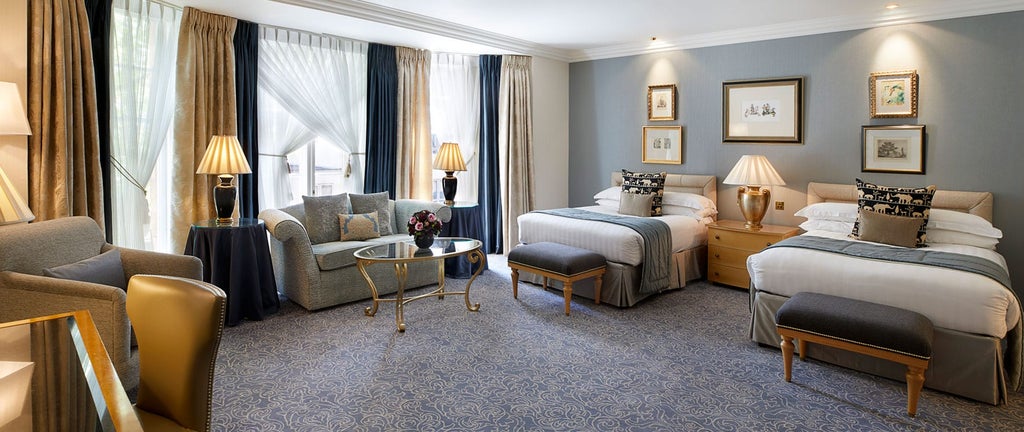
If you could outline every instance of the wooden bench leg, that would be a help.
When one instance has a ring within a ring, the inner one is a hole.
[[[789,336],[782,336],[781,349],[783,354],[784,368],[784,378],[786,382],[790,382],[792,373],[792,362],[794,347],[792,340],[793,338]],[[800,354],[803,358],[803,349]]]
[[[572,296],[572,281],[565,281],[564,284],[564,289],[563,291],[564,295],[565,309],[565,313],[567,316],[570,315],[570,304]]]
[[[806,341],[802,339],[798,339],[799,357],[801,361],[805,361],[806,359],[807,345]]]
[[[601,291],[602,281],[603,275],[596,275],[595,286],[595,304],[600,304],[601,296]]]
[[[548,277],[546,276],[543,277],[542,289],[546,291],[548,283]]]
[[[519,276],[518,269],[512,268],[511,270],[512,284],[514,300],[518,298],[518,280]]]
[[[908,392],[907,409],[910,416],[916,416],[918,399],[925,379],[923,368],[909,366],[906,375],[907,388]]]

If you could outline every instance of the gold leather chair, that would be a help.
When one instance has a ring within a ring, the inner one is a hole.
[[[212,389],[217,352],[224,327],[226,296],[221,289],[209,283],[183,278],[153,275],[136,275],[128,282],[127,313],[134,327],[139,347],[140,381],[135,410],[147,432],[158,431],[209,431],[211,421]]]

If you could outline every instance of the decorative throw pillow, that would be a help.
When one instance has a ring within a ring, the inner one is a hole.
[[[860,240],[910,248],[917,247],[917,234],[923,222],[923,217],[911,217],[897,216],[875,211],[862,210],[860,216],[859,236]]]
[[[352,213],[364,213],[377,212],[377,217],[380,224],[380,235],[384,236],[392,234],[390,221],[391,217],[388,204],[389,196],[387,192],[381,192],[369,194],[350,194],[349,197],[351,204],[351,209]]]
[[[338,214],[340,225],[340,241],[349,241],[353,240],[358,241],[366,240],[380,237],[380,225],[378,222],[377,212],[372,212],[361,214]]]
[[[620,192],[621,195],[618,208],[618,213],[626,215],[648,217],[651,215],[651,203],[653,199],[653,195],[649,194],[640,194],[623,191]]]
[[[623,169],[622,172],[622,190],[627,192],[639,194],[648,194],[652,195],[650,216],[662,216],[662,199],[666,174],[665,172],[655,173],[636,173]]]
[[[339,195],[321,196],[302,196],[305,214],[306,230],[312,244],[318,244],[335,241],[340,238],[340,231],[338,221],[338,214],[352,214],[348,193],[338,194]]]
[[[120,254],[118,249],[113,249],[93,257],[78,262],[42,270],[43,276],[87,282],[117,287],[123,290],[127,291],[127,284]]]
[[[865,182],[858,178],[856,182],[858,193],[859,216],[852,230],[851,237],[860,238],[860,223],[865,211],[879,212],[890,215],[909,217],[922,218],[918,231],[916,243],[918,247],[925,246],[926,230],[932,198],[936,190],[936,186],[932,185],[922,188],[894,187],[880,186],[869,182]]]

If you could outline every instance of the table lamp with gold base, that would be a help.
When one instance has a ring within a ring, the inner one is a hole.
[[[743,155],[723,181],[723,184],[740,185],[737,197],[739,208],[746,222],[745,227],[749,230],[756,231],[762,228],[761,221],[765,215],[771,203],[771,194],[769,190],[763,188],[763,186],[778,185],[785,185],[784,181],[764,155]]]

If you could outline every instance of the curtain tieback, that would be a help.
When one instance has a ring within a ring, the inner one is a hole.
[[[115,158],[111,156],[110,160],[116,171],[122,175],[128,182],[140,190],[141,190],[144,195],[148,195],[148,192],[142,183],[137,179]]]

